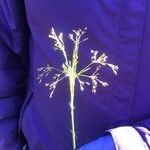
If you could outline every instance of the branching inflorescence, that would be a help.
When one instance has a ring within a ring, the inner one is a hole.
[[[49,88],[50,94],[50,98],[52,98],[52,96],[59,82],[66,78],[70,79],[69,80],[70,100],[71,118],[72,128],[71,130],[72,134],[72,138],[73,150],[77,149],[76,148],[76,140],[74,114],[74,102],[75,84],[75,80],[77,80],[80,86],[81,91],[83,91],[85,87],[85,85],[92,86],[92,92],[95,93],[98,86],[99,85],[101,85],[105,87],[109,85],[108,83],[99,79],[99,72],[101,68],[101,67],[106,66],[110,68],[116,76],[118,71],[118,66],[113,64],[108,63],[107,60],[108,56],[104,53],[100,55],[98,54],[98,50],[91,50],[91,54],[92,54],[90,63],[78,72],[76,71],[78,62],[78,55],[79,45],[83,42],[87,41],[89,39],[87,38],[81,39],[81,37],[86,33],[87,27],[83,30],[79,29],[77,30],[73,30],[73,34],[69,33],[69,39],[73,42],[74,46],[73,52],[71,61],[68,59],[63,38],[63,33],[60,33],[58,36],[53,28],[52,27],[49,36],[49,38],[54,40],[54,49],[61,52],[62,53],[64,58],[64,62],[62,64],[62,68],[58,69],[48,64],[44,67],[38,68],[38,75],[37,79],[39,80],[39,83],[41,83],[43,78],[47,77],[48,76],[50,72],[55,71],[55,74],[53,78],[53,82],[45,83],[45,87]],[[88,71],[92,69],[93,71],[94,66],[96,66],[95,70],[89,75]]]

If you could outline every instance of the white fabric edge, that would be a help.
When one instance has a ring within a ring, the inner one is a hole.
[[[114,141],[116,148],[116,150],[149,150],[148,146],[147,145],[143,140],[139,133],[138,133],[136,129],[131,126],[121,126],[123,127],[119,127],[107,130],[107,132],[110,132]]]
[[[150,147],[150,132],[147,128],[143,127],[135,127],[140,130],[144,133],[145,133],[145,138],[147,139],[147,143]]]

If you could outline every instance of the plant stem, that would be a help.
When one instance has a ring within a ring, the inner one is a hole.
[[[72,138],[73,150],[77,149],[76,148],[76,137],[75,128],[74,113],[74,107],[75,109],[74,104],[74,98],[75,84],[75,80],[74,73],[70,74],[72,76],[69,77],[70,85],[70,98],[71,98],[70,102],[71,116],[71,126]]]
[[[70,96],[71,100],[70,101],[71,117],[71,123],[72,129],[71,127],[72,133],[72,138],[73,150],[77,149],[76,148],[76,135],[75,126],[74,111],[75,107],[74,106],[74,102],[75,86],[75,81],[77,73],[76,74],[77,65],[78,55],[78,51],[80,38],[81,37],[77,38],[75,44],[73,52],[72,60],[72,64],[69,69],[69,71],[68,69],[69,73],[68,76],[69,74],[70,89]]]

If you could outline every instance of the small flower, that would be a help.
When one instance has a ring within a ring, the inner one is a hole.
[[[84,89],[84,85],[86,84],[87,85],[91,85],[89,84],[91,83],[80,80],[77,76],[77,80],[78,79],[81,91],[85,90]]]
[[[116,76],[119,68],[117,65],[115,65],[111,64],[107,64],[112,70],[113,71]]]
[[[92,92],[95,93],[96,93],[96,89],[98,84],[95,76],[91,76],[92,86]]]
[[[54,28],[51,28],[51,29],[50,33],[48,37],[54,39],[55,45],[54,43],[55,48],[54,46],[55,50],[59,50],[64,51],[64,46],[63,37],[63,33],[61,33],[57,36],[55,32]]]
[[[41,67],[36,70],[39,72],[37,79],[39,80],[39,84],[40,82],[41,84],[43,77],[47,77],[52,70],[53,68],[49,66],[49,65],[48,63],[46,67]]]
[[[51,83],[45,83],[45,87],[50,88],[48,89],[52,92],[50,92],[50,96],[48,97],[52,98],[52,96],[56,87],[57,83],[58,82],[55,82]]]
[[[74,43],[75,41],[73,34],[70,34],[69,32],[69,37]]]
[[[84,30],[79,29],[77,30],[73,30],[74,34],[75,32],[75,37],[74,39],[72,34],[69,34],[69,38],[73,41],[74,41],[75,44],[79,44],[89,39],[87,38],[83,39],[82,41],[80,40],[82,36],[86,33],[87,27],[85,27]]]
[[[104,53],[100,56],[99,57],[95,62],[100,64],[104,66],[106,65],[107,60],[108,56]]]
[[[91,58],[92,63],[93,62],[96,61],[98,52],[97,50],[91,50],[91,52],[93,55]]]

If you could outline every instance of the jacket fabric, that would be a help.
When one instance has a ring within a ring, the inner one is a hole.
[[[30,150],[72,150],[70,113],[68,79],[62,80],[55,90],[52,99],[49,98],[49,91],[44,85],[52,80],[52,74],[42,80],[42,84],[37,80],[38,74],[38,68],[46,66],[48,64],[60,69],[63,62],[63,58],[59,52],[55,52],[53,48],[54,42],[47,37],[52,26],[57,33],[63,32],[69,58],[71,59],[72,49],[72,45],[68,38],[68,34],[77,29],[87,27],[87,32],[84,37],[88,37],[88,41],[81,44],[79,52],[79,64],[77,70],[81,70],[84,66],[90,62],[91,54],[90,50],[94,49],[99,51],[99,53],[106,53],[108,56],[108,61],[119,66],[118,75],[114,76],[111,70],[107,68],[103,68],[100,76],[103,81],[108,81],[109,86],[105,87],[99,86],[95,95],[91,91],[91,87],[87,87],[82,93],[78,83],[75,89],[75,119],[77,135],[77,148],[102,136],[110,129],[123,126],[144,127],[150,130],[150,41],[150,1],[148,0],[87,0],[83,1],[79,0],[23,0],[5,0],[1,0],[0,3],[0,120],[0,137],[4,138],[0,142],[0,149],[7,150],[13,150],[20,149],[21,145],[18,140],[22,141],[26,140]],[[142,131],[137,130],[139,134],[143,135]],[[144,136],[141,137],[148,143]]]

